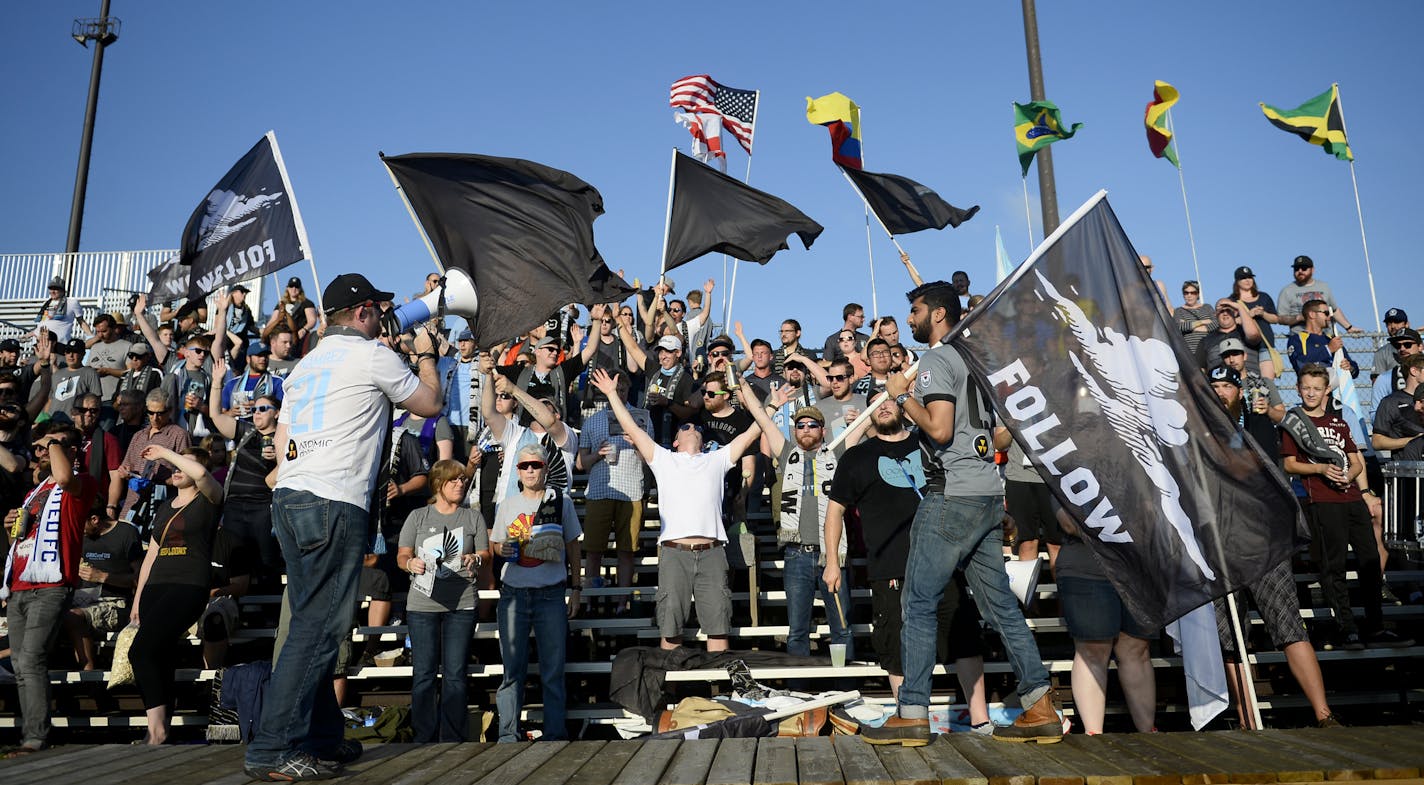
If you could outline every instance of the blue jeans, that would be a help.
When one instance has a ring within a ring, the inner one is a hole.
[[[838,592],[833,598],[822,578],[822,569],[819,563],[819,551],[806,551],[800,545],[788,544],[783,548],[784,564],[783,582],[787,598],[789,630],[787,640],[788,654],[807,656],[810,652],[809,636],[812,622],[814,598],[818,593],[823,601],[830,629],[832,644],[846,644],[846,661],[854,660],[854,646],[847,619],[842,620],[841,611],[848,613],[851,605],[848,581],[843,578]],[[839,600],[839,611],[836,596]]]
[[[359,576],[368,538],[368,512],[356,505],[324,499],[309,492],[278,488],[274,493],[272,510],[273,526],[287,566],[288,583],[286,592],[291,611],[290,629],[269,681],[258,730],[244,758],[248,766],[276,765],[300,750],[323,758],[333,752],[343,737],[344,723],[331,686],[340,642],[350,633]]]
[[[475,609],[441,612],[407,612],[413,669],[411,692],[412,721],[415,743],[466,741],[468,723],[466,682],[469,649],[476,616]],[[440,674],[440,687],[435,681]]]
[[[955,570],[963,569],[981,614],[1000,635],[1019,683],[1018,692],[1025,710],[1050,690],[1049,674],[1009,584],[1002,551],[1003,496],[947,497],[941,493],[927,493],[920,502],[912,525],[902,604],[903,626],[901,640],[904,681],[897,697],[902,718],[926,718],[932,671],[936,656],[937,606]]]
[[[544,713],[544,740],[567,740],[564,676],[568,627],[564,585],[534,588],[502,587],[497,610],[500,649],[504,672],[503,680],[497,691],[496,704],[499,717],[499,743],[520,741],[518,730],[529,660],[529,640],[532,633],[537,644]]]
[[[44,749],[51,724],[49,703],[50,693],[47,654],[58,633],[61,616],[69,602],[70,588],[61,586],[15,591],[8,599],[9,638],[22,718],[22,744],[32,749]]]

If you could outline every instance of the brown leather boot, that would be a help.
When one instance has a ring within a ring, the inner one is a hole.
[[[1063,732],[1062,722],[1055,709],[1055,703],[1051,689],[1034,704],[1017,718],[1011,726],[995,727],[993,737],[1004,741],[1019,742],[1055,743],[1062,740]]]
[[[886,719],[880,727],[861,725],[861,735],[868,743],[880,745],[899,744],[905,746],[923,746],[928,744],[930,740],[929,719],[909,719],[900,717],[898,713]]]

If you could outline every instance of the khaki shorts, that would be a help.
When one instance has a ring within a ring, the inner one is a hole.
[[[129,604],[127,599],[119,597],[103,597],[95,604],[82,608],[83,613],[91,626],[96,633],[106,633],[116,631],[127,625],[129,618]]]
[[[637,552],[638,540],[642,525],[642,502],[610,499],[590,499],[586,501],[583,525],[585,550],[600,552],[605,550],[611,533],[614,537],[617,552]]]

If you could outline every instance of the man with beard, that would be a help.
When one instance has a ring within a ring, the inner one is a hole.
[[[792,362],[791,355],[805,355],[808,351],[798,343],[803,331],[798,320],[790,319],[783,321],[779,329],[779,339],[782,345],[772,353],[772,369],[775,373],[784,375],[786,363]]]
[[[1227,298],[1217,301],[1215,319],[1218,329],[1207,334],[1199,343],[1197,356],[1199,367],[1208,371],[1221,364],[1221,345],[1228,340],[1239,340],[1247,349],[1246,366],[1252,373],[1259,373],[1259,351],[1264,344],[1259,328],[1243,303]]]
[[[1221,363],[1239,374],[1242,384],[1244,425],[1246,429],[1269,456],[1279,454],[1279,436],[1276,426],[1285,416],[1286,408],[1275,385],[1262,378],[1259,374],[1246,370],[1247,353],[1245,345],[1234,339],[1228,339],[1219,345]]]
[[[108,402],[112,400],[118,388],[118,379],[124,375],[126,368],[126,356],[131,346],[130,341],[124,339],[119,333],[116,321],[112,315],[105,313],[95,318],[93,326],[94,336],[88,343],[88,355],[86,365],[95,369],[100,378],[103,389],[103,401]]]
[[[692,396],[694,386],[692,377],[683,364],[683,343],[676,335],[666,335],[657,340],[655,348],[657,366],[648,367],[646,352],[632,352],[634,362],[648,379],[642,402],[652,418],[654,440],[660,445],[670,445],[675,437],[677,427],[695,415],[696,409]]]
[[[846,614],[851,602],[848,582],[831,589],[822,578],[821,569],[833,559],[824,528],[829,500],[828,491],[845,446],[833,448],[826,443],[825,416],[814,406],[801,407],[793,414],[794,440],[787,440],[775,427],[754,390],[744,384],[742,394],[752,418],[765,434],[764,448],[780,473],[779,513],[777,519],[777,541],[784,559],[783,582],[787,597],[788,634],[787,652],[807,657],[810,653],[810,636],[814,599],[818,594],[824,602],[832,643],[846,646],[846,660],[854,660],[854,644]],[[846,545],[841,541],[834,552],[836,564],[845,559]]]
[[[950,284],[940,281],[920,285],[906,295],[912,306],[907,320],[915,339],[932,347],[921,356],[913,395],[910,380],[896,373],[887,379],[887,392],[916,425],[927,475],[925,496],[919,501],[910,535],[910,549],[905,575],[901,648],[905,677],[897,699],[898,712],[878,728],[861,729],[870,743],[923,745],[929,742],[928,710],[937,625],[936,609],[955,571],[963,568],[980,611],[999,632],[1018,682],[1017,691],[1025,711],[1011,725],[994,729],[995,739],[1047,743],[1061,741],[1063,729],[1055,708],[1049,675],[1010,586],[1002,554],[1003,492],[992,450],[992,413],[955,348],[940,343],[961,318],[959,297]]]
[[[1237,593],[1236,606],[1241,630],[1249,630],[1246,603],[1247,597],[1256,605],[1275,647],[1284,653],[1292,674],[1310,702],[1319,728],[1339,726],[1328,705],[1320,667],[1302,620],[1290,561],[1288,557]],[[1230,620],[1227,601],[1221,597],[1214,601],[1220,643],[1228,659],[1229,685],[1242,727],[1250,727],[1249,720],[1255,713],[1243,701],[1244,695],[1239,686],[1245,677]],[[1222,365],[1211,372],[1211,387],[1230,418],[1240,426],[1246,413],[1242,400],[1243,382],[1236,368]],[[1255,407],[1260,410],[1265,400],[1257,397]]]
[[[81,436],[81,447],[80,460],[87,473],[94,478],[105,478],[120,465],[124,456],[117,436],[99,427],[101,401],[96,393],[87,393],[81,397],[71,410],[75,425]]]
[[[73,588],[78,584],[84,527],[98,492],[98,483],[87,473],[75,471],[81,437],[76,429],[62,425],[43,436],[34,444],[40,485],[4,521],[13,537],[0,590],[0,599],[6,600],[11,648],[22,719],[22,744],[7,756],[23,755],[45,749],[50,728],[49,703],[48,647]]]

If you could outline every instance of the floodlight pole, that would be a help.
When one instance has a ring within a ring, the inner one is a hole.
[[[1045,145],[1037,151],[1038,179],[1042,219],[1042,235],[1047,238],[1059,225],[1056,191],[1050,145]],[[1035,5],[1035,0],[1022,0],[1023,17],[1031,95],[1031,101],[1046,101],[1042,71]]]
[[[118,40],[119,20],[109,18],[110,0],[102,0],[100,17],[96,19],[75,19],[72,35],[76,41],[87,48],[89,40],[95,42],[82,137],[65,252],[71,254],[78,252],[79,248],[99,90],[105,48]]]

